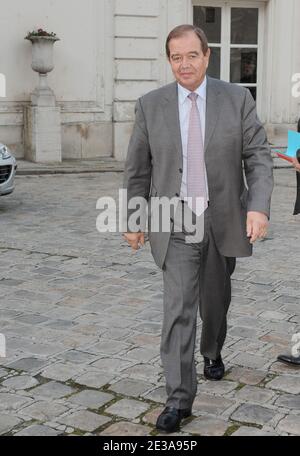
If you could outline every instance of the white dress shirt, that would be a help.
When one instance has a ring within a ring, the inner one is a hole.
[[[180,197],[183,201],[187,195],[187,148],[188,138],[189,118],[192,105],[192,101],[187,96],[192,92],[182,86],[178,82],[178,93],[179,115],[181,135],[182,144],[183,160],[183,169]],[[197,106],[199,111],[202,131],[203,141],[203,145],[205,142],[205,133],[206,111],[206,97],[207,79],[205,75],[205,78],[201,85],[197,88],[194,92],[198,94],[197,102]],[[207,194],[208,195],[207,175],[205,167],[205,175]]]

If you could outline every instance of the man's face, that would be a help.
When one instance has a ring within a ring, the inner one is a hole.
[[[205,56],[203,53],[200,40],[196,34],[191,31],[178,38],[171,39],[169,43],[170,56],[169,61],[174,75],[178,83],[189,90],[192,91],[196,90],[201,84],[204,79],[209,62],[210,52],[209,48]]]

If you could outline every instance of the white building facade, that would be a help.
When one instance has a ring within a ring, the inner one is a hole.
[[[23,39],[29,30],[39,27],[55,33],[61,38],[54,46],[55,69],[48,76],[49,85],[55,92],[57,103],[61,110],[62,159],[91,159],[114,156],[118,161],[125,158],[134,119],[134,106],[138,97],[173,80],[165,54],[165,40],[168,33],[173,27],[183,23],[194,23],[205,29],[213,55],[208,72],[211,76],[246,86],[256,99],[259,116],[267,128],[272,143],[275,134],[285,137],[288,129],[295,129],[300,113],[300,0],[237,0],[233,1],[211,0],[88,0],[29,0],[22,2],[15,0],[0,0],[0,86],[0,142],[7,143],[18,159],[26,156],[24,142],[24,112],[30,101],[30,95],[37,84],[38,76],[31,70],[31,43]],[[5,78],[5,98],[3,91]]]

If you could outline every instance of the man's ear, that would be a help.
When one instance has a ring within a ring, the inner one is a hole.
[[[210,60],[211,51],[209,47],[205,56],[207,59],[207,68],[209,64],[209,58]]]

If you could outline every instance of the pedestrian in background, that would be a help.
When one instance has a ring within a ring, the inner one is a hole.
[[[300,342],[300,329],[299,332],[293,335],[292,341],[295,345],[293,346],[291,354],[283,354],[278,356],[277,360],[286,364],[300,366],[300,350],[295,349],[296,345]],[[297,158],[293,159],[293,164],[297,172],[296,174],[297,182],[297,192],[294,211],[294,215],[300,214],[300,156],[297,160]],[[298,132],[300,129],[300,119],[299,121]],[[294,347],[294,352],[292,351]]]

